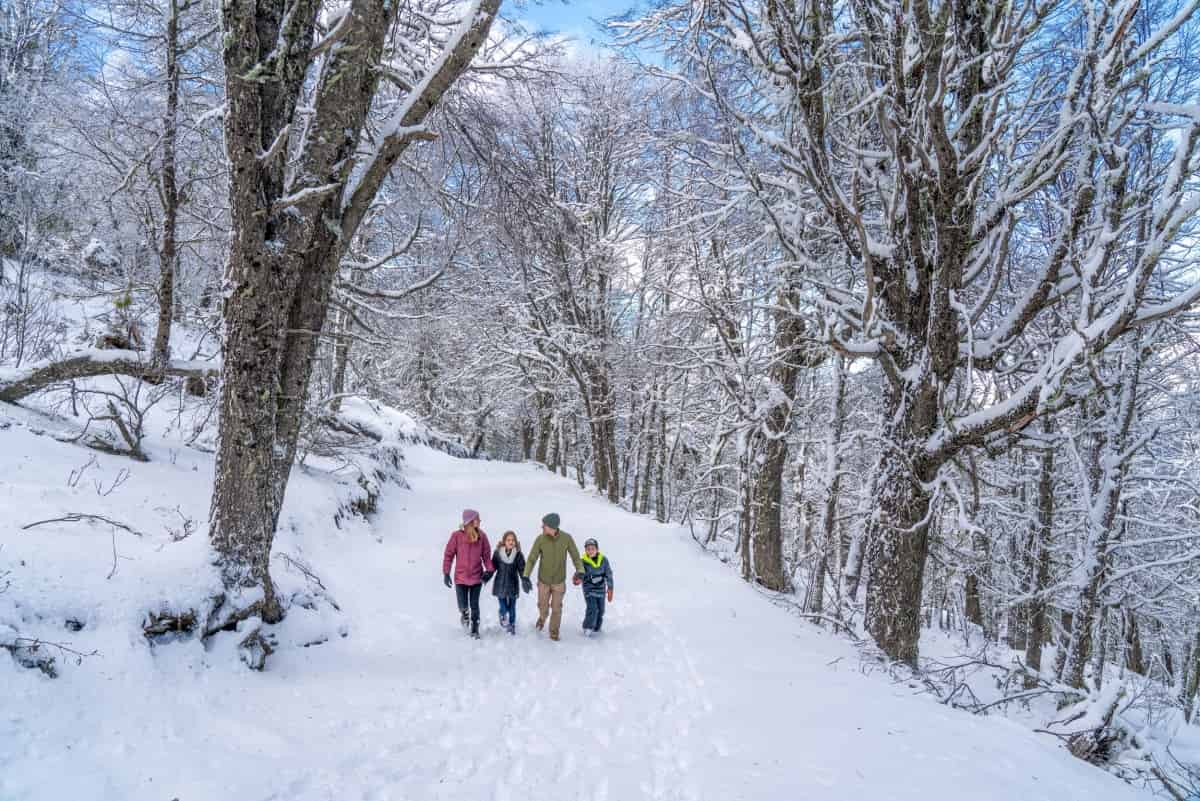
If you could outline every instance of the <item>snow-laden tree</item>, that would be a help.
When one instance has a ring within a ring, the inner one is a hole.
[[[889,657],[915,664],[931,513],[938,498],[952,490],[948,464],[967,448],[1006,439],[1037,417],[1074,403],[1066,380],[1099,353],[1139,326],[1186,309],[1200,293],[1194,277],[1171,257],[1200,202],[1193,190],[1200,121],[1175,82],[1148,82],[1145,77],[1196,8],[1192,2],[1139,26],[1140,3],[1081,2],[1051,6],[921,2],[903,4],[735,2],[665,5],[639,23],[643,37],[670,40],[691,66],[681,77],[721,104],[773,154],[772,177],[819,201],[822,226],[835,233],[856,277],[851,285],[832,285],[815,269],[811,281],[824,294],[826,341],[846,356],[876,359],[886,377],[870,520],[865,535],[868,554],[867,624],[875,641]],[[755,93],[718,94],[719,84],[703,79],[728,68],[718,59],[730,59],[786,97],[794,124],[784,129],[775,116],[765,116]],[[1023,222],[1029,209],[1059,185],[1067,187],[1054,211],[1056,238],[1044,247],[1023,247]],[[1031,336],[1033,323],[1053,311],[1071,322],[1057,337]],[[1132,169],[1130,154],[1149,138],[1148,169]],[[1010,391],[1000,394],[1001,377],[1017,377]]]
[[[271,545],[296,450],[319,336],[325,324],[335,277],[375,196],[398,159],[414,143],[434,137],[428,125],[431,112],[466,70],[488,37],[500,0],[404,4],[387,0],[357,0],[330,7],[314,0],[234,0],[223,7],[223,45],[226,81],[225,135],[231,170],[229,201],[232,229],[225,293],[225,336],[218,448],[210,536],[228,595],[216,620],[258,614],[266,621],[278,620],[283,612],[269,575]]]

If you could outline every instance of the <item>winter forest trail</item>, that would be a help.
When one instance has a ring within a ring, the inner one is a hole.
[[[679,531],[621,511],[572,483],[527,465],[464,461],[417,446],[408,452],[411,490],[386,492],[369,538],[359,529],[306,538],[305,554],[340,605],[347,636],[313,648],[280,648],[261,676],[210,662],[196,644],[164,647],[107,673],[100,693],[66,679],[23,684],[15,714],[0,697],[0,752],[14,759],[16,771],[0,783],[4,801],[31,799],[319,801],[634,801],[638,799],[782,801],[850,799],[1099,801],[1144,797],[1115,778],[1076,760],[1015,723],[947,710],[907,686],[860,672],[857,651],[766,601],[727,567],[699,552]],[[529,548],[541,514],[556,510],[577,541],[596,536],[614,566],[616,590],[601,638],[585,639],[578,630],[584,607],[577,588],[569,588],[560,643],[533,632],[534,598],[521,596],[517,636],[500,632],[490,587],[483,592],[483,637],[473,642],[459,628],[453,593],[441,585],[441,548],[463,506],[477,507],[492,541],[511,527]],[[50,703],[57,711],[40,721],[37,710]]]
[[[412,491],[385,500],[375,527],[384,544],[376,555],[358,563],[354,586],[340,589],[358,626],[356,650],[371,656],[360,664],[345,663],[352,676],[342,689],[360,710],[337,767],[314,772],[277,794],[279,799],[318,797],[325,788],[342,798],[627,801],[634,799],[923,799],[1090,799],[1135,797],[1119,780],[1073,760],[1015,724],[947,710],[881,677],[860,675],[855,651],[768,603],[726,567],[700,553],[676,531],[622,511],[571,483],[531,466],[461,461],[420,448],[410,455]],[[561,642],[554,643],[531,630],[537,609],[532,595],[521,596],[517,637],[499,631],[494,598],[484,588],[482,641],[469,641],[457,626],[453,595],[439,583],[441,548],[463,505],[478,508],[492,541],[509,527],[530,547],[542,513],[557,510],[578,542],[595,536],[614,565],[616,592],[600,639],[584,640],[578,627],[584,609],[578,589],[568,588]],[[310,667],[299,664],[289,682],[304,682]]]

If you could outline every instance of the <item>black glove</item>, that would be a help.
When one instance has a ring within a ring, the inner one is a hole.
[[[521,582],[523,590],[526,594],[530,593],[532,590],[532,583],[529,577],[523,576],[521,578]]]
[[[495,571],[484,571],[482,574],[482,580],[484,584],[488,583],[493,576]]]
[[[449,573],[445,573],[444,576],[444,583],[447,588],[451,588],[452,584],[451,577]]]

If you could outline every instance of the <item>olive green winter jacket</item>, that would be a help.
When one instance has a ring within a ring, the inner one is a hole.
[[[582,573],[583,569],[577,546],[569,533],[560,530],[556,536],[542,534],[538,536],[526,558],[525,576],[532,576],[534,568],[540,562],[537,579],[539,583],[550,584],[563,584],[566,579],[566,561],[569,554],[577,573]]]

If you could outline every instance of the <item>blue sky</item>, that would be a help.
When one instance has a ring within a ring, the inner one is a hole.
[[[604,36],[593,21],[622,14],[637,4],[637,0],[579,0],[565,3],[560,0],[545,0],[541,3],[530,1],[521,8],[510,8],[507,13],[526,21],[530,26],[546,31],[555,31],[571,35],[586,41],[594,39],[603,40]]]

